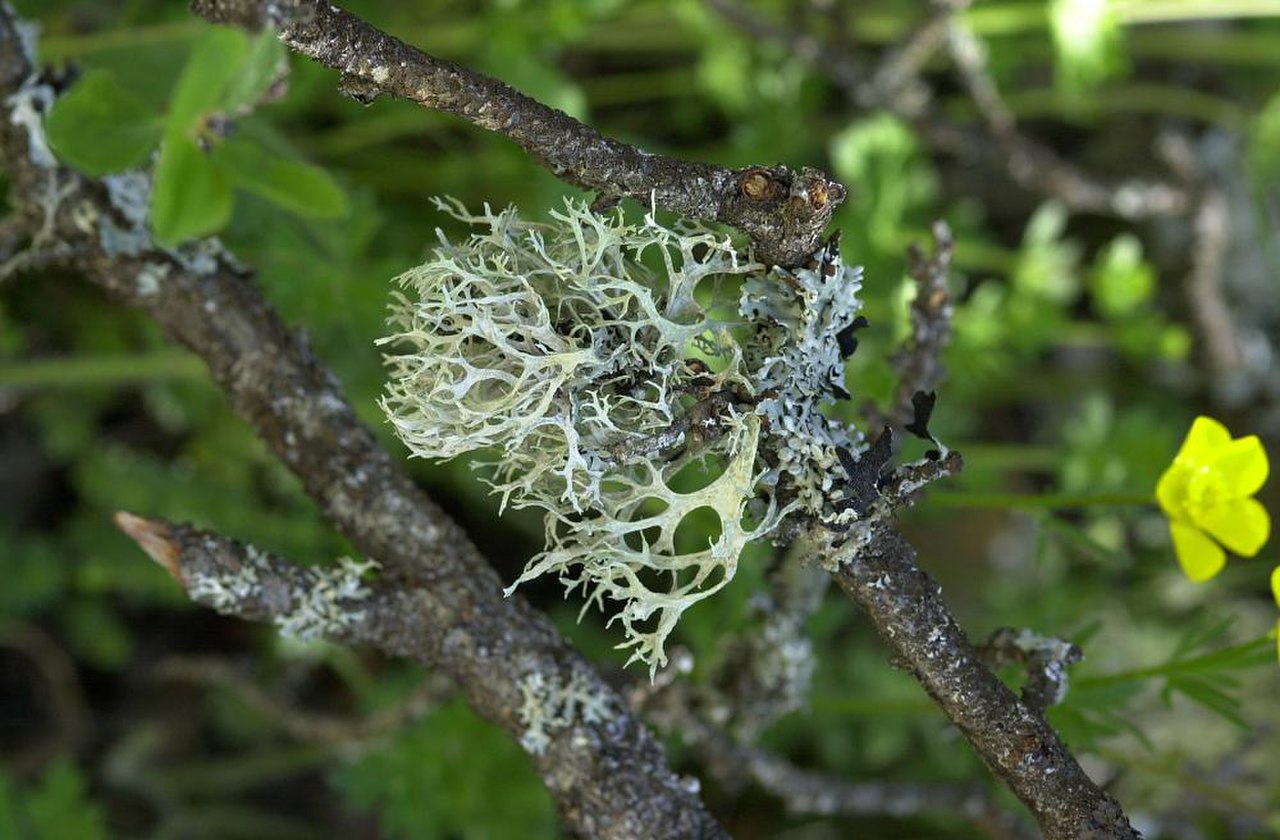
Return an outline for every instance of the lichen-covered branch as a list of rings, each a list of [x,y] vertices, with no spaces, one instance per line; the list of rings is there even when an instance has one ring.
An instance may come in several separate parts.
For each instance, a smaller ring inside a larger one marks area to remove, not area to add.
[[[1027,672],[1027,682],[1022,691],[1022,701],[1034,710],[1042,711],[1063,701],[1068,689],[1068,667],[1079,662],[1083,654],[1077,646],[1067,641],[1043,635],[1028,629],[999,628],[978,649],[980,655],[995,669],[1014,663],[1021,664]]]
[[[460,116],[478,126],[508,137],[561,179],[609,198],[629,197],[647,205],[651,202],[685,217],[723,222],[744,231],[754,242],[757,258],[767,264],[794,266],[804,261],[816,248],[831,214],[844,198],[845,188],[814,169],[795,173],[784,166],[760,166],[732,169],[652,154],[607,137],[567,115],[530,98],[495,79],[426,54],[329,3],[316,0],[193,0],[192,9],[207,20],[255,29],[273,26],[286,46],[342,74],[343,91],[365,102],[385,93]]]
[[[474,699],[475,669],[486,669],[514,687],[517,698],[488,715],[527,748],[558,802],[565,825],[578,836],[644,838],[655,836],[722,837],[723,829],[689,803],[694,789],[664,772],[656,745],[618,696],[582,660],[540,663],[518,649],[521,644],[494,640],[507,649],[485,649],[464,626],[441,630],[434,593],[439,581],[422,580],[412,585],[395,577],[376,575],[377,563],[345,560],[332,567],[303,567],[217,533],[120,512],[115,523],[183,586],[193,601],[227,615],[276,624],[281,633],[305,639],[322,638],[341,643],[373,646],[393,656],[406,656],[429,666],[438,663],[442,648],[457,648],[453,655],[474,660],[461,676]],[[651,761],[643,773],[633,773],[637,747]]]
[[[915,551],[888,521],[870,522],[867,531],[822,559],[833,571],[837,584],[867,615],[902,666],[908,669],[970,743],[993,773],[1003,780],[1033,814],[1048,840],[1075,840],[1079,838],[1138,838],[1117,802],[1091,780],[1039,712],[1015,696],[983,662],[943,602],[939,585],[917,565]]]
[[[11,181],[11,205],[33,234],[50,220],[53,239],[68,244],[72,265],[90,281],[123,302],[146,311],[172,339],[200,355],[233,406],[292,471],[333,522],[361,553],[380,562],[386,587],[404,591],[395,605],[401,623],[384,624],[383,647],[433,665],[454,680],[477,712],[518,738],[525,734],[523,681],[532,673],[572,678],[608,699],[609,719],[553,731],[534,761],[571,834],[594,837],[721,836],[723,832],[686,783],[669,770],[659,743],[541,614],[520,598],[503,598],[501,581],[463,532],[431,502],[358,419],[332,373],[313,355],[301,334],[286,328],[252,281],[252,273],[211,239],[168,251],[155,245],[145,222],[149,177],[137,172],[92,182],[57,164],[44,143],[43,118],[55,91],[33,70],[11,8],[0,3],[0,153]],[[57,204],[48,205],[49,184],[57,184]]]

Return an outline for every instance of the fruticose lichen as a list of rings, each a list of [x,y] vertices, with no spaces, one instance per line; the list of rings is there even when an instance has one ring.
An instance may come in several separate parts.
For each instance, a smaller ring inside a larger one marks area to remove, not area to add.
[[[863,448],[861,434],[821,413],[823,403],[843,396],[845,343],[859,308],[860,270],[843,268],[834,238],[799,270],[766,269],[745,256],[725,234],[688,222],[665,227],[649,213],[640,224],[626,222],[620,210],[601,215],[572,200],[545,225],[523,221],[514,209],[472,215],[456,203],[437,201],[439,208],[477,229],[464,243],[444,237],[430,260],[398,277],[386,339],[390,377],[382,405],[398,434],[416,456],[442,459],[484,449],[484,476],[505,504],[545,510],[546,546],[514,585],[551,572],[621,623],[633,657],[655,669],[667,662],[663,644],[684,610],[728,584],[746,543],[778,534],[782,523],[804,517],[840,526],[854,514],[842,502],[837,447],[856,454]]]

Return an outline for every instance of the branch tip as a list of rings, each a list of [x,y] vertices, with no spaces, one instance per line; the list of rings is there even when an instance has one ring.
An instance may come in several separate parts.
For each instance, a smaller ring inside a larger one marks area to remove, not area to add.
[[[179,559],[179,546],[172,540],[168,525],[158,520],[150,520],[120,510],[113,518],[115,524],[124,534],[134,540],[148,555],[151,559],[167,571],[178,583],[183,584]]]

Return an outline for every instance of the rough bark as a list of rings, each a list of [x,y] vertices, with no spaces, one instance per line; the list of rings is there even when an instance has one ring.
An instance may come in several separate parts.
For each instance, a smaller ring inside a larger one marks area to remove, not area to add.
[[[838,586],[863,609],[893,653],[895,661],[911,672],[996,776],[1003,780],[1034,815],[1046,839],[1139,838],[1117,802],[1090,779],[1041,714],[1024,703],[987,668],[943,602],[940,586],[917,565],[915,549],[887,522],[821,561],[832,569]]]
[[[651,202],[686,217],[724,222],[743,231],[754,241],[756,257],[766,264],[798,265],[814,252],[833,211],[844,200],[845,188],[814,169],[796,173],[784,166],[756,166],[734,169],[652,154],[605,136],[564,113],[530,98],[495,79],[424,53],[330,3],[313,0],[193,0],[193,11],[211,22],[231,24],[254,30],[271,25],[289,48],[341,73],[343,91],[366,103],[383,94],[397,96],[459,116],[480,127],[507,136],[563,181],[599,192],[604,200],[628,197],[647,205]]]

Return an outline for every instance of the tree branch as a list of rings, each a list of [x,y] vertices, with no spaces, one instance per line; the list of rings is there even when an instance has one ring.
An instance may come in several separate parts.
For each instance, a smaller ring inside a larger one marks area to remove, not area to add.
[[[1040,713],[1019,699],[986,667],[949,611],[934,580],[917,566],[915,549],[885,520],[872,521],[865,526],[869,531],[822,558],[843,591],[864,610],[900,664],[908,669],[965,737],[993,773],[1000,777],[1031,811],[1048,840],[1075,840],[1079,838],[1139,838],[1116,801],[1094,784]]]
[[[366,103],[385,93],[462,117],[479,127],[505,135],[563,181],[600,192],[605,199],[628,197],[648,205],[651,201],[682,216],[726,223],[743,231],[754,241],[756,258],[767,264],[800,265],[813,253],[832,213],[845,197],[844,187],[811,168],[795,173],[783,166],[732,169],[652,154],[607,137],[567,115],[523,95],[498,80],[426,54],[323,0],[192,0],[192,10],[210,22],[230,24],[256,30],[271,25],[285,45],[342,74],[341,90]]]
[[[73,246],[74,264],[101,288],[149,313],[171,337],[202,356],[233,405],[293,471],[329,517],[365,556],[380,561],[385,575],[375,584],[347,576],[338,582],[196,529],[136,519],[121,522],[156,557],[199,595],[249,618],[294,617],[318,595],[339,601],[346,619],[319,628],[334,639],[366,642],[438,667],[459,685],[478,712],[526,744],[570,831],[591,837],[724,836],[689,786],[667,768],[660,747],[621,699],[557,633],[548,621],[519,598],[503,599],[497,576],[459,529],[419,490],[358,420],[331,373],[310,353],[302,336],[285,328],[243,268],[213,240],[164,251],[152,244],[145,217],[147,178],[138,172],[93,183],[43,157],[41,113],[53,92],[31,73],[9,8],[0,2],[0,93],[11,109],[28,107],[24,119],[0,118],[0,143],[22,217]],[[737,224],[756,240],[759,257],[789,264],[805,259],[843,190],[820,175],[775,169],[726,170],[651,156],[613,142],[491,80],[428,57],[327,4],[308,0],[196,0],[209,19],[248,25],[275,24],[286,43],[344,72],[346,89],[363,97],[386,91],[450,111],[509,136],[568,180],[614,194],[654,200],[679,213]],[[1050,839],[1083,836],[1136,837],[1118,806],[1090,782],[1041,717],[1022,704],[982,665],[903,538],[874,516],[824,562],[985,760],[1032,810]],[[541,741],[530,740],[530,705],[545,687],[535,676],[592,698],[589,713],[550,727]],[[956,453],[905,471],[883,487],[877,506],[889,512],[924,482],[959,467]],[[229,577],[252,585],[220,591],[213,582]],[[40,204],[49,183],[59,185],[53,206]]]
[[[689,785],[679,782],[662,766],[659,748],[620,697],[595,674],[589,664],[573,655],[553,661],[531,655],[514,630],[504,639],[480,638],[475,628],[485,620],[472,614],[470,624],[441,625],[438,598],[441,579],[423,579],[411,585],[391,574],[375,581],[364,581],[359,564],[306,568],[212,532],[119,512],[115,523],[182,585],[194,602],[246,620],[275,623],[285,633],[307,638],[322,637],[340,643],[373,646],[393,656],[405,656],[432,667],[444,659],[472,699],[484,702],[489,716],[529,749],[567,827],[582,837],[726,837],[724,831],[698,807]],[[548,694],[570,685],[593,702],[594,717],[582,714],[548,723],[538,730],[540,741],[531,740],[526,690],[533,676],[551,685]],[[492,708],[493,682],[512,683],[518,697]],[[478,611],[490,607],[472,602],[465,608]]]
[[[34,73],[12,9],[0,2],[0,152],[10,176],[12,204],[35,232],[51,217],[54,238],[71,246],[72,264],[94,284],[151,315],[171,339],[201,355],[234,408],[295,473],[335,526],[366,556],[382,562],[386,587],[404,590],[399,615],[414,626],[386,628],[385,646],[436,666],[456,682],[479,714],[518,738],[526,730],[518,712],[525,701],[521,680],[532,673],[574,675],[608,702],[609,719],[554,731],[535,762],[569,832],[588,837],[724,836],[723,830],[699,802],[694,790],[668,768],[660,744],[542,614],[519,597],[503,598],[501,580],[458,526],[432,503],[359,421],[333,376],[310,351],[301,333],[287,329],[253,283],[250,273],[212,239],[166,251],[153,244],[145,219],[149,179],[139,172],[92,181],[56,164],[44,143],[43,118],[54,90]],[[40,204],[50,182],[59,184],[58,203],[51,209]]]

